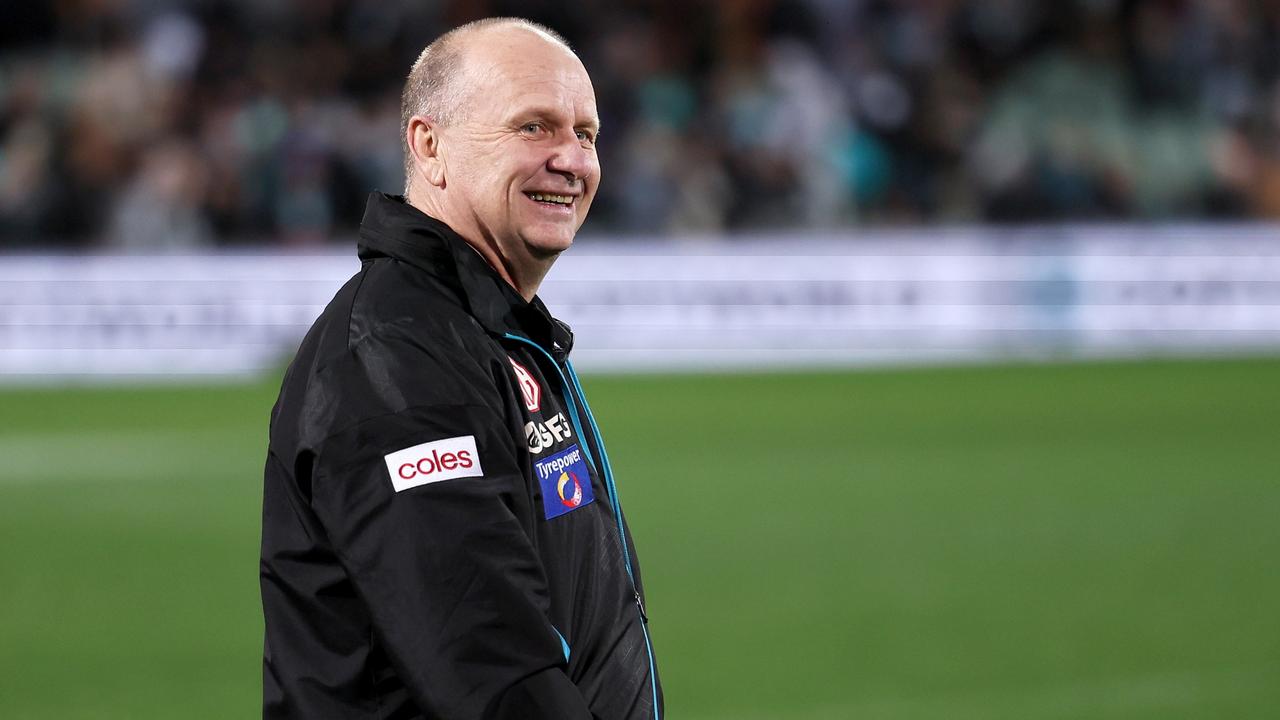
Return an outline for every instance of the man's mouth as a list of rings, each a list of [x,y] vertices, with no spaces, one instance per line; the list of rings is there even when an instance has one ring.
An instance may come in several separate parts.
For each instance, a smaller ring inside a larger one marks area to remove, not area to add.
[[[539,202],[563,206],[571,206],[577,196],[569,195],[565,195],[537,192],[526,192],[525,194],[533,200]]]

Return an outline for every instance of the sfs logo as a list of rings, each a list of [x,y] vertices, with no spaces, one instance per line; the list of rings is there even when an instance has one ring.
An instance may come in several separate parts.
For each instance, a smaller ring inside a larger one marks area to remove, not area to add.
[[[398,492],[422,485],[462,477],[482,476],[483,473],[473,435],[452,438],[421,444],[388,454],[384,458],[394,489]]]
[[[525,426],[525,430],[528,448],[531,453],[536,455],[571,437],[572,433],[569,422],[563,413],[558,413],[542,422],[528,422]]]

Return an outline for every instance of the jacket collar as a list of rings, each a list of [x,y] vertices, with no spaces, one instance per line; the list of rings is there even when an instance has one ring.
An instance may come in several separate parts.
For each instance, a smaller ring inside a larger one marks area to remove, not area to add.
[[[403,196],[371,193],[359,231],[358,256],[363,261],[385,256],[408,263],[433,276],[454,291],[473,317],[490,333],[499,336],[515,334],[532,340],[559,357],[567,355],[572,345],[572,333],[567,324],[553,318],[539,297],[527,302],[460,236],[444,223],[423,213],[406,202]]]

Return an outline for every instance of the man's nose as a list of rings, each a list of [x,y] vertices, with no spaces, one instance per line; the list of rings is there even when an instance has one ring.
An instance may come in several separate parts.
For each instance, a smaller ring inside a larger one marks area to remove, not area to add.
[[[597,161],[594,151],[584,147],[574,134],[570,134],[567,140],[558,143],[547,165],[549,170],[566,177],[572,184],[576,181],[587,177],[593,173],[597,166]]]

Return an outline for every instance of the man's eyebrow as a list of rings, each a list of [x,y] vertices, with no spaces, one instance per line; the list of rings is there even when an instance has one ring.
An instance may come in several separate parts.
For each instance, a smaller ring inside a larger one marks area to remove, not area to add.
[[[523,110],[515,115],[513,119],[518,122],[524,118],[533,117],[544,119],[559,119],[564,117],[563,111],[549,106],[534,106]],[[598,133],[600,126],[600,121],[598,117],[594,117],[584,122],[575,123],[574,127],[583,127],[591,129]]]

